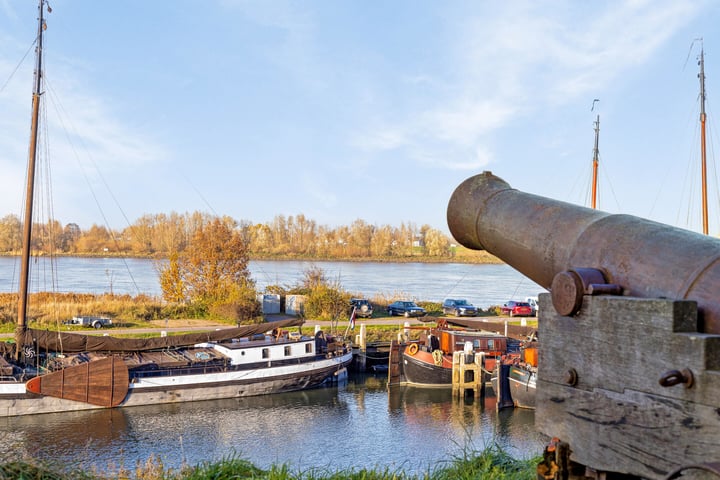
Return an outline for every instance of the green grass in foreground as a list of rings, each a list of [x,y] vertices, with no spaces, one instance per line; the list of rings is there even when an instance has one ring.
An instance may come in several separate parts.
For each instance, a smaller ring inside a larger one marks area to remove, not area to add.
[[[260,469],[248,461],[234,456],[215,462],[206,462],[193,467],[185,466],[177,470],[166,469],[159,460],[151,458],[145,465],[139,465],[132,471],[125,469],[107,474],[91,474],[79,469],[70,471],[26,461],[20,462],[9,462],[0,464],[0,479],[39,480],[67,480],[71,479],[88,480],[124,479],[145,480],[194,480],[247,479],[270,480],[338,480],[342,479],[359,480],[468,480],[472,479],[495,480],[531,480],[536,478],[536,467],[541,457],[524,460],[515,459],[498,447],[490,447],[481,452],[465,452],[447,462],[443,462],[427,472],[417,475],[404,473],[400,468],[393,470],[386,468],[337,470],[333,471],[329,467],[313,468],[303,471],[291,471],[287,465],[273,465],[267,470]]]

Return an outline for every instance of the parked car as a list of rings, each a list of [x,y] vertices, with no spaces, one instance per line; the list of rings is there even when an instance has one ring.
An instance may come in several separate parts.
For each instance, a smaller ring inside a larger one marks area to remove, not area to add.
[[[355,310],[355,315],[358,317],[363,317],[368,318],[372,316],[373,312],[373,306],[367,299],[353,298],[350,301],[350,312],[352,313],[353,307]]]
[[[105,326],[112,326],[112,320],[106,317],[92,316],[75,316],[71,319],[66,321],[63,324],[70,325],[89,326],[93,328],[98,329],[102,328]]]
[[[387,306],[387,311],[389,316],[400,315],[407,317],[415,316],[417,317],[426,315],[426,310],[423,308],[418,306],[415,302],[409,301],[397,301],[392,303]]]
[[[526,297],[526,302],[531,306],[532,310],[532,314],[533,316],[537,316],[538,312],[538,301],[537,297]]]
[[[501,308],[501,313],[512,317],[517,316],[532,316],[532,308],[529,303],[525,302],[508,301]]]
[[[442,307],[443,313],[447,315],[462,316],[476,316],[478,313],[478,308],[473,305],[469,303],[464,299],[446,299],[443,303]]]

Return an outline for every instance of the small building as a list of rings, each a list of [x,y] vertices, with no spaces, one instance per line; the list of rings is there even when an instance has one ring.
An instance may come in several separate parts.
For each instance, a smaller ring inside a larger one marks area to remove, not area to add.
[[[304,313],[304,304],[306,299],[306,295],[287,295],[285,301],[285,313],[289,315],[302,316]]]
[[[280,313],[280,294],[258,294],[257,299],[262,305],[262,314],[276,314]]]

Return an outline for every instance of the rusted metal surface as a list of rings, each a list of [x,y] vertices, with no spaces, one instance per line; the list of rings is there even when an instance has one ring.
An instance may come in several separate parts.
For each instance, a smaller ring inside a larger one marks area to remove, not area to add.
[[[584,295],[592,295],[607,294],[620,295],[622,292],[622,287],[614,284],[608,284],[605,279],[603,272],[592,268],[575,268],[556,274],[550,288],[552,296],[553,304],[557,311],[564,315],[575,315],[581,308]]]
[[[621,288],[623,296],[693,300],[698,304],[698,331],[720,334],[720,239],[628,215],[614,215],[514,190],[503,180],[488,171],[468,179],[457,187],[450,200],[447,211],[448,226],[455,239],[468,248],[486,250],[504,261],[540,285],[550,290],[557,275],[567,291],[559,297],[558,302],[564,311],[575,311],[583,293],[588,293],[585,286],[579,286],[571,271],[594,269],[603,273],[604,283],[591,290],[604,293],[607,286]]]
[[[536,471],[538,480],[566,480],[571,477],[571,462],[570,458],[571,450],[567,442],[563,442],[556,438],[552,438],[550,442],[544,450],[541,461],[538,465]]]
[[[672,370],[663,374],[659,380],[659,384],[664,387],[671,387],[677,385],[682,385],[686,388],[691,388],[694,382],[694,376],[691,370],[686,368],[681,371],[677,370]]]

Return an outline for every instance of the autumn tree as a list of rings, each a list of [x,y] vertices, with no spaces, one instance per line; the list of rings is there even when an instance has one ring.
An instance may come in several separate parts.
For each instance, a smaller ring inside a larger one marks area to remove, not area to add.
[[[282,214],[274,217],[273,222],[269,225],[272,235],[272,239],[273,253],[282,253],[280,254],[288,253],[289,243],[289,237],[286,218]]]
[[[185,289],[179,262],[179,256],[177,250],[170,254],[167,265],[160,265],[160,284],[164,299],[169,302],[174,303],[180,303],[185,302],[186,298]]]
[[[61,248],[63,252],[70,252],[75,251],[76,243],[81,236],[82,232],[79,226],[75,223],[69,223],[64,227],[62,235]]]
[[[376,230],[371,240],[370,249],[370,255],[378,257],[386,257],[392,255],[393,237],[393,232],[391,226],[385,225]]]
[[[341,286],[339,281],[330,281],[322,268],[315,266],[311,266],[303,272],[303,279],[301,284],[294,290],[307,296],[304,305],[304,312],[308,317],[336,322],[348,313],[348,307],[350,294],[344,291]]]
[[[450,243],[447,237],[443,233],[436,229],[429,228],[425,232],[424,238],[426,251],[428,256],[441,257],[450,255]]]
[[[381,257],[448,256],[450,239],[443,233],[425,224],[418,228],[414,223],[402,223],[399,227],[374,225],[358,218],[350,224],[333,227],[321,225],[301,214],[293,216],[277,215],[271,222],[254,224],[248,221],[238,222],[228,217],[224,219],[240,237],[248,254],[260,257],[272,256],[283,257],[298,256],[326,259]],[[139,256],[152,255],[157,258],[168,258],[173,252],[182,253],[197,232],[202,230],[217,217],[198,211],[192,213],[146,214],[119,233],[102,226],[94,225],[87,231],[81,231],[77,224],[68,223],[63,230],[57,221],[34,225],[33,250],[49,253],[59,251],[67,253],[80,253],[126,252]],[[0,252],[6,253],[17,252],[20,248],[22,226],[19,218],[13,215],[0,218]]]
[[[311,253],[315,239],[316,233],[316,226],[315,222],[306,218],[302,213],[294,217],[290,216],[287,221],[287,228],[291,252],[299,254]]]
[[[14,252],[20,250],[22,243],[22,225],[19,217],[15,215],[8,215],[0,219],[0,251],[5,252]]]
[[[249,258],[247,245],[232,219],[227,217],[222,219],[216,218],[202,225],[196,225],[197,229],[186,248],[180,252],[173,252],[168,264],[160,268],[161,285],[164,298],[168,301],[184,301],[219,312],[225,316],[232,313],[237,321],[257,316],[260,308],[256,298],[255,284],[248,269]]]
[[[83,253],[88,252],[102,252],[106,249],[111,249],[113,244],[111,234],[106,227],[94,224],[91,228],[82,235],[76,243],[78,251]]]
[[[406,224],[402,223],[400,228],[397,230],[393,245],[393,256],[412,256],[414,253],[414,244],[416,240],[416,229],[414,224],[410,223]]]
[[[129,239],[132,246],[132,252],[139,254],[153,254],[157,247],[153,244],[157,237],[156,232],[157,216],[153,215],[144,215],[138,219],[129,227],[123,232],[123,236]]]
[[[56,220],[51,220],[44,224],[34,224],[33,246],[39,250],[48,253],[55,253],[61,250],[63,235],[63,228],[60,222]]]
[[[319,258],[327,258],[331,256],[331,252],[335,242],[335,236],[333,230],[325,226],[319,226],[317,230],[315,250],[315,255]]]
[[[375,229],[373,226],[368,224],[362,219],[356,219],[350,227],[350,242],[354,256],[365,257],[370,255],[372,239]]]
[[[249,233],[250,239],[249,248],[253,253],[262,254],[267,254],[272,252],[272,232],[269,226],[265,224],[256,224],[249,227]]]

